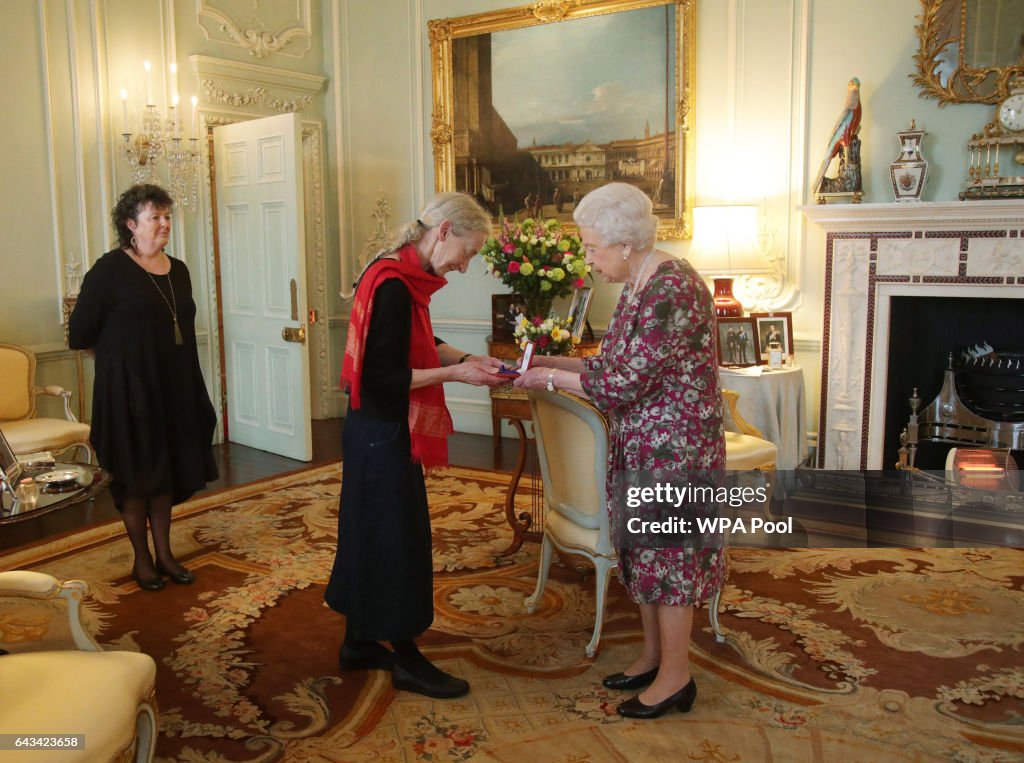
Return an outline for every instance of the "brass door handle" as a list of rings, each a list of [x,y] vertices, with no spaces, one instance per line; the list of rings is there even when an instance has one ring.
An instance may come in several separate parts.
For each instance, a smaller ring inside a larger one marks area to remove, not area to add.
[[[298,327],[286,327],[282,329],[282,339],[287,342],[305,344],[306,338],[306,330],[305,325],[301,325]]]

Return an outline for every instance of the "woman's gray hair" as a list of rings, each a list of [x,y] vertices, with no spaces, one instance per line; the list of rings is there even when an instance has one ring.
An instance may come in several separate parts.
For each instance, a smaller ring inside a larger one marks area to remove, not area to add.
[[[633,185],[622,183],[608,183],[586,194],[574,210],[573,218],[578,226],[595,229],[605,245],[622,243],[644,252],[654,244],[659,219],[653,215],[653,205],[649,197]]]
[[[419,240],[426,231],[441,224],[445,220],[451,221],[453,234],[463,236],[470,232],[478,232],[491,233],[492,221],[490,214],[471,196],[458,192],[444,192],[434,196],[421,211],[417,219],[404,225],[393,232],[376,256],[397,251],[406,245]]]

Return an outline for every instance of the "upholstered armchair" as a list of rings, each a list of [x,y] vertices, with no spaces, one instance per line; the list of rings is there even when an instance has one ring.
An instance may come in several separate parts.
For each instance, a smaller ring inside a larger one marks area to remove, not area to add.
[[[0,689],[0,735],[84,735],[84,748],[63,747],[59,753],[40,754],[39,750],[7,751],[2,754],[3,761],[58,759],[62,761],[152,761],[156,741],[155,662],[149,655],[124,651],[103,651],[82,626],[80,606],[89,589],[83,581],[60,582],[48,574],[26,571],[0,572]]]
[[[778,446],[764,438],[762,432],[744,419],[737,409],[739,394],[733,390],[723,389],[722,395],[737,430],[725,432],[726,446],[726,470],[733,472],[741,472],[758,471],[763,473],[766,483],[769,487],[769,499],[765,504],[765,512],[769,510],[771,500],[770,487],[775,481],[775,474],[778,457]]]
[[[535,591],[525,602],[528,613],[535,610],[544,592],[554,551],[582,556],[594,565],[596,592],[595,622],[592,638],[585,648],[588,658],[595,654],[602,632],[606,596],[610,575],[617,563],[617,555],[610,534],[605,488],[608,452],[608,426],[604,415],[589,402],[566,392],[529,391],[529,396],[544,490],[545,518],[540,563]],[[709,617],[718,641],[723,641],[725,636],[718,619],[718,608],[721,595],[718,591],[708,603]]]
[[[20,455],[41,451],[50,451],[56,456],[73,448],[84,450],[86,463],[95,462],[94,454],[89,442],[90,426],[79,423],[70,408],[71,393],[56,385],[41,387],[35,385],[36,358],[31,351],[16,345],[0,343],[0,426],[14,453]],[[65,419],[36,417],[36,397],[41,394],[63,398]]]

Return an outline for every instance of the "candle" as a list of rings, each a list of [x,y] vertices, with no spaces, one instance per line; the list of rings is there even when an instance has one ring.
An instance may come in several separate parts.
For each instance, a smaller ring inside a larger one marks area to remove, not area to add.
[[[169,67],[171,76],[171,88],[172,98],[176,104],[178,100],[177,79],[177,64],[172,62]]]
[[[178,111],[179,97],[176,93],[172,96],[173,132],[174,137],[180,137],[179,132],[179,124],[180,126]]]
[[[191,96],[192,114],[192,128],[193,136],[197,138],[199,137],[198,130],[198,117],[197,112],[198,96]]]
[[[151,65],[148,60],[144,62],[144,67],[146,74],[146,106],[154,105],[153,104],[151,85]]]
[[[122,109],[123,113],[122,118],[122,132],[126,134],[128,133],[128,117],[127,102],[128,94],[126,89],[122,88],[120,91],[120,95],[122,100]]]

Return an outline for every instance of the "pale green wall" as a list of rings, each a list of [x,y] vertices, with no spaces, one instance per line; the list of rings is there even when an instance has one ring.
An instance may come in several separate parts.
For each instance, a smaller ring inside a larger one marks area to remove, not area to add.
[[[821,340],[824,236],[796,210],[811,198],[810,185],[851,75],[861,79],[864,114],[862,131],[865,202],[891,201],[887,166],[898,154],[895,134],[913,119],[928,132],[923,151],[932,164],[925,200],[955,200],[967,168],[965,141],[991,117],[990,106],[939,107],[920,97],[910,79],[920,0],[866,0],[853,4],[827,0],[698,0],[696,203],[763,203],[775,230],[775,250],[789,256],[788,288],[772,306],[794,311],[799,359],[806,369],[811,427],[816,422],[818,361]],[[0,150],[7,181],[0,193],[4,297],[0,302],[0,339],[25,344],[43,353],[40,377],[74,387],[71,362],[59,352],[63,340],[58,310],[57,258],[94,260],[110,243],[106,215],[114,194],[126,185],[124,164],[109,157],[120,123],[119,88],[141,88],[141,59],[165,60],[168,16],[172,10],[182,104],[197,90],[187,57],[195,53],[255,63],[246,51],[209,40],[195,20],[195,2],[118,0],[6,0],[0,7],[0,68],[4,73],[7,108]],[[374,229],[373,209],[381,190],[390,204],[392,224],[411,218],[434,188],[431,137],[431,67],[426,21],[504,7],[508,0],[325,0],[313,3],[314,45],[301,59],[275,55],[256,63],[329,77],[329,84],[307,117],[324,120],[325,197],[332,380],[339,370],[348,302],[338,297],[342,257],[354,258]],[[483,351],[491,293],[504,290],[476,262],[436,297],[433,312],[439,333],[466,350]],[[174,243],[193,271],[202,303],[207,289],[203,221],[182,214]],[[487,432],[490,425],[485,392],[454,385],[448,391],[459,429]],[[75,34],[80,109],[77,136],[72,129],[68,7]],[[591,318],[602,327],[614,306],[618,289],[601,285]],[[44,103],[48,65],[55,154],[51,162]],[[51,204],[50,167],[56,167],[56,208]],[[665,243],[666,248],[683,255],[688,243]],[[45,24],[47,55],[43,55],[41,23]],[[204,366],[214,348],[204,346]]]

